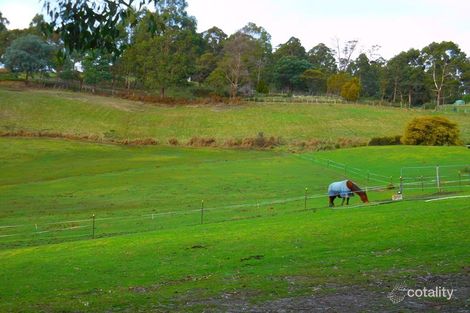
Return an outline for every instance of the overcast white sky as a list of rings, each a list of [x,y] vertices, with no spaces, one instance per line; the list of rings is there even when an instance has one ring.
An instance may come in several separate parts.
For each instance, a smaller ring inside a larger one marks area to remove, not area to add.
[[[342,40],[358,39],[363,51],[375,44],[381,45],[380,54],[387,58],[410,48],[420,49],[433,41],[454,41],[470,56],[470,0],[327,0],[188,0],[188,13],[196,17],[199,31],[203,31],[213,26],[217,26],[230,34],[241,28],[249,22],[253,22],[265,28],[272,36],[272,42],[274,47],[294,36],[300,39],[307,50],[321,42],[333,48],[335,38]],[[0,0],[0,11],[10,22],[9,28],[26,28],[33,16],[43,8],[39,0]]]

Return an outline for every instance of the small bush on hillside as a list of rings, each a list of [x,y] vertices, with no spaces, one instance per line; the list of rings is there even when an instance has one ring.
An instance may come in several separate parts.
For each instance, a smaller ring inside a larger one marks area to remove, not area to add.
[[[461,144],[459,137],[459,130],[457,124],[444,117],[434,116],[424,116],[415,118],[407,125],[403,139],[403,143],[409,145],[457,145]]]
[[[260,147],[264,147],[266,142],[266,140],[264,136],[264,134],[263,132],[259,132],[257,136],[256,137],[254,142],[255,146]]]
[[[257,84],[256,89],[257,92],[263,94],[268,94],[269,92],[269,88],[267,84],[262,80]]]
[[[103,133],[104,138],[109,139],[115,139],[119,137],[116,131],[112,129],[108,131]]]
[[[359,97],[359,96],[361,89],[361,85],[358,79],[357,78],[353,78],[348,82],[343,85],[341,89],[341,95],[345,100],[350,101],[356,101]]]
[[[399,145],[402,143],[401,140],[402,136],[398,135],[394,136],[376,137],[374,137],[369,141],[368,145],[371,146],[393,145]]]
[[[178,139],[174,138],[170,138],[168,141],[169,144],[172,145],[177,146],[179,143]]]
[[[256,137],[248,137],[241,139],[235,138],[237,139],[229,139],[224,142],[224,146],[228,147],[243,148],[251,149],[252,148],[268,149],[282,144],[282,141],[280,137],[273,137],[275,136],[265,137],[261,131]]]
[[[272,136],[268,138],[264,136],[264,132],[259,132],[257,136],[252,140],[245,140],[244,139],[245,143],[253,141],[252,142],[251,146],[257,148],[270,148],[274,146],[276,146],[280,144],[280,138],[276,138]],[[247,139],[249,138],[244,138]]]

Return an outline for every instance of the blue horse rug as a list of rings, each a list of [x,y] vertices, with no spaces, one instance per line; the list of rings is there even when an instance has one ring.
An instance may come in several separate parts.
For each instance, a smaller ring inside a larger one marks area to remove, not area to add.
[[[351,197],[354,195],[351,190],[347,186],[347,180],[343,180],[345,181],[335,182],[329,185],[328,190],[328,195],[331,196],[339,196],[342,198],[346,198]]]

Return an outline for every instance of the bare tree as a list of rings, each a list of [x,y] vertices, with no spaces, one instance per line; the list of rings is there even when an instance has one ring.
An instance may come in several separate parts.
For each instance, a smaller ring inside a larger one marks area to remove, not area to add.
[[[358,44],[358,40],[349,40],[344,43],[342,47],[340,40],[340,39],[336,37],[335,39],[336,53],[337,62],[339,71],[345,71],[350,63],[352,62],[352,56],[354,53],[356,49]]]

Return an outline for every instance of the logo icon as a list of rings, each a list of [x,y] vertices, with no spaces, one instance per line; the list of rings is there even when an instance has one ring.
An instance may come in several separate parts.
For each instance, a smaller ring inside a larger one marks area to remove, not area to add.
[[[387,298],[389,298],[390,299],[392,303],[396,304],[399,303],[404,300],[405,297],[407,292],[408,288],[406,287],[404,282],[403,282],[395,285],[391,292],[388,293]]]

